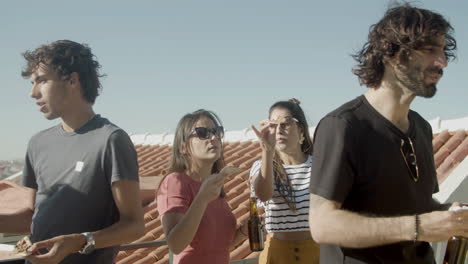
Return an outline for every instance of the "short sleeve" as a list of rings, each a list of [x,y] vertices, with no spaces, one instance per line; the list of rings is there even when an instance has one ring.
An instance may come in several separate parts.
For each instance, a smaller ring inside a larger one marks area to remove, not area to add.
[[[350,158],[350,152],[353,141],[351,134],[351,130],[347,121],[339,117],[327,116],[320,121],[315,131],[314,140],[313,144],[314,148],[313,154],[314,160],[314,165],[312,166],[310,184],[310,192],[323,197],[329,200],[340,202],[344,201],[351,189],[354,181],[354,175]]]
[[[33,189],[38,189],[38,187],[36,179],[36,175],[33,168],[31,155],[32,157],[32,152],[30,148],[31,143],[29,143],[27,153],[26,152],[25,162],[22,175],[22,185]]]
[[[258,174],[259,174],[261,167],[261,160],[258,160],[254,162],[250,170],[249,179],[251,193],[255,198],[255,193],[252,182],[252,177]]]
[[[426,129],[426,134],[427,144],[430,149],[430,155],[428,155],[429,159],[430,159],[431,169],[433,177],[434,184],[433,193],[434,194],[439,192],[439,186],[437,177],[437,173],[435,167],[434,153],[432,141],[433,133],[431,125],[426,121],[424,120],[425,125]]]
[[[189,188],[181,179],[178,174],[168,174],[161,183],[156,195],[157,204],[157,208],[159,215],[163,215],[168,212],[172,212],[185,213],[190,206],[191,202]]]
[[[254,176],[260,173],[261,165],[261,160],[258,160],[254,162],[250,170],[249,178],[251,197],[257,197],[254,190],[253,185],[251,181],[253,176]],[[265,207],[267,202],[265,203],[257,199],[257,206],[260,207]]]
[[[130,138],[123,130],[120,129],[115,131],[109,136],[108,141],[106,148],[105,161],[105,166],[106,176],[111,183],[121,180],[139,181],[138,172],[138,167],[137,156],[136,151],[132,142]]]

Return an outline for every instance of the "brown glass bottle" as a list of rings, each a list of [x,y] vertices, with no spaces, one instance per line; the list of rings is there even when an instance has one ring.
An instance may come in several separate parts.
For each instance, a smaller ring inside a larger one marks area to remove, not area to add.
[[[463,237],[453,237],[448,241],[443,263],[444,264],[463,264],[467,261],[468,239]]]
[[[253,251],[259,251],[263,250],[264,246],[264,237],[262,227],[261,219],[258,212],[257,205],[257,200],[255,197],[251,197],[250,200],[250,215],[248,221],[248,238],[249,236],[250,249]]]

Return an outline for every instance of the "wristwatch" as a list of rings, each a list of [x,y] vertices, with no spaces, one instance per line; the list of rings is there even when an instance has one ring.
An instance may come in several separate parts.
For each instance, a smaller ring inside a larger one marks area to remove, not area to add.
[[[85,236],[87,242],[86,243],[80,251],[79,249],[79,253],[82,254],[90,254],[93,250],[94,252],[95,246],[95,241],[93,236],[92,233],[88,232],[83,232],[85,233],[80,233],[84,236]]]

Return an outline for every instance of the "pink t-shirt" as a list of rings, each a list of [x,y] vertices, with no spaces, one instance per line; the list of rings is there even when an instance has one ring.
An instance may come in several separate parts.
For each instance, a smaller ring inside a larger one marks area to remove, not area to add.
[[[174,264],[192,264],[201,263],[224,264],[229,263],[229,248],[230,244],[233,240],[236,228],[236,219],[228,205],[225,198],[218,198],[209,203],[204,213],[193,240],[182,252],[174,256]],[[163,180],[157,193],[157,205],[158,211],[161,216],[168,212],[174,212],[185,213],[190,206],[201,186],[201,182],[197,181],[184,173],[172,173]]]

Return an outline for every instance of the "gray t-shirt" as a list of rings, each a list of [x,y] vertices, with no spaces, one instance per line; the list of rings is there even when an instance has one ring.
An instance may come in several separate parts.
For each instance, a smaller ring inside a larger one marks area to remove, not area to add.
[[[23,185],[37,190],[34,215],[32,219],[31,234],[31,239],[34,243],[60,235],[96,231],[110,226],[119,220],[119,213],[114,201],[111,188],[113,182],[124,180],[138,181],[138,166],[136,152],[130,138],[124,131],[97,114],[90,121],[74,132],[65,132],[62,127],[58,125],[43,131],[33,136],[29,143],[23,175]],[[117,252],[117,248],[96,249],[91,255],[72,254],[61,263],[112,263]]]

